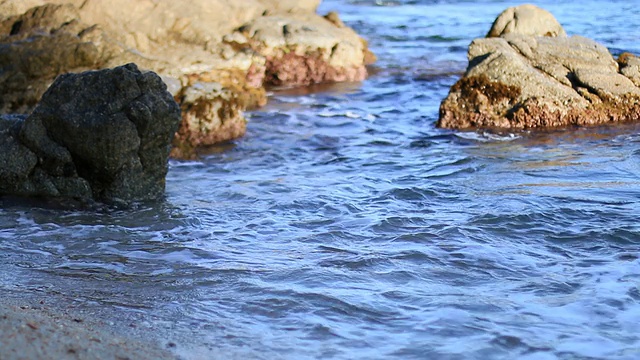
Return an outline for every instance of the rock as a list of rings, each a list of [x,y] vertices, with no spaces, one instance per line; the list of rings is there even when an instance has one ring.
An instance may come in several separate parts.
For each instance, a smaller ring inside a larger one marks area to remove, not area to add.
[[[257,108],[266,104],[266,90],[262,87],[254,87],[246,81],[246,73],[239,71],[216,71],[211,73],[193,74],[182,78],[184,85],[175,96],[181,107],[182,113],[182,121],[173,142],[172,157],[182,159],[193,159],[197,157],[197,148],[229,141],[245,135],[247,122],[243,113],[245,109]]]
[[[599,124],[618,121],[640,120],[640,89],[633,81],[638,81],[638,59],[629,55],[621,60],[622,71],[605,46],[581,36],[563,37],[543,37],[509,33],[497,38],[475,39],[468,50],[469,66],[462,79],[453,85],[446,99],[442,102],[437,126],[448,128],[508,128],[515,129]]]
[[[114,51],[104,39],[104,34],[100,29],[86,25],[78,20],[78,9],[71,5],[58,5],[49,4],[33,8],[21,15],[12,17],[0,23],[0,112],[9,113],[27,113],[33,108],[56,76],[63,73],[97,68],[108,61]]]
[[[629,78],[634,84],[636,86],[640,87],[640,58],[632,54],[628,53],[622,53],[618,59],[618,63],[620,67],[620,73]]]
[[[262,1],[254,0],[233,1],[229,0],[191,0],[187,3],[170,0],[111,0],[107,2],[103,0],[45,0],[46,3],[60,4],[71,3],[78,9],[83,22],[97,25],[109,32],[114,39],[124,44],[126,48],[132,48],[141,52],[146,57],[150,57],[167,62],[176,70],[181,66],[193,64],[185,62],[175,62],[184,55],[192,59],[205,54],[204,45],[208,42],[219,42],[221,37],[246,22],[263,14],[268,8]],[[174,49],[191,48],[192,53],[183,55],[169,51],[172,46]],[[147,51],[137,48],[139,44],[148,45]]]
[[[229,0],[192,0],[188,5],[170,0],[143,0],[132,2],[128,0],[114,0],[107,2],[100,0],[1,0],[0,5],[12,10],[9,14],[26,8],[25,4],[41,6],[37,8],[29,7],[29,14],[18,13],[0,22],[0,43],[8,44],[38,35],[57,33],[58,29],[65,28],[65,33],[77,36],[101,49],[105,46],[111,50],[110,57],[101,59],[97,67],[120,65],[124,62],[135,61],[161,74],[179,78],[184,75],[204,73],[221,69],[225,71],[232,69],[248,71],[254,62],[251,56],[231,59],[219,56],[221,51],[227,49],[222,40],[225,35],[232,34],[238,27],[269,15],[295,19],[300,18],[302,22],[307,17],[315,21],[322,18],[314,14],[320,0],[294,1],[252,0],[233,1]],[[94,29],[104,36],[86,39],[84,34]],[[334,43],[341,42],[344,38],[335,38]],[[21,36],[16,38],[16,30],[20,30]],[[334,36],[342,36],[342,32],[334,32]],[[279,26],[276,31],[283,30]],[[66,10],[52,10],[62,8]]]
[[[328,19],[312,14],[298,14],[294,16],[273,15],[260,17],[239,28],[235,34],[225,38],[227,43],[238,48],[248,47],[266,59],[264,83],[272,85],[298,86],[324,82],[351,81],[360,81],[366,78],[367,72],[365,66],[372,58],[365,41],[351,29],[345,26],[334,12]]]
[[[500,14],[494,22],[487,36],[488,37],[499,37],[506,34],[511,33],[533,36],[547,36],[551,37],[562,36],[566,36],[566,33],[560,24],[550,12],[531,4],[525,4],[508,8]]]
[[[24,196],[77,198],[86,201],[93,200],[124,204],[136,201],[159,199],[164,191],[167,162],[171,141],[180,120],[179,109],[160,77],[151,72],[142,73],[133,63],[116,68],[59,76],[43,96],[30,116],[3,116],[0,125],[0,180],[0,194],[12,194]]]
[[[3,179],[0,187],[12,192],[18,191],[23,182],[26,181],[29,175],[35,167],[38,160],[37,156],[26,147],[19,142],[19,132],[24,120],[25,116],[2,115],[0,118],[0,179]]]
[[[246,122],[243,113],[249,106],[266,103],[264,85],[304,85],[316,82],[362,80],[366,75],[365,64],[374,58],[364,42],[333,13],[327,20],[315,14],[319,0],[292,1],[258,0],[193,0],[187,5],[171,0],[18,0],[0,0],[0,9],[8,9],[0,18],[0,113],[29,113],[58,74],[113,67],[132,62],[143,68],[154,71],[168,79],[171,91],[178,101],[192,99],[193,87],[195,83],[215,82],[219,84],[203,87],[214,89],[223,88],[224,97],[218,92],[198,97],[198,107],[191,103],[183,103],[183,120],[191,122],[182,126],[177,145],[183,149],[191,149],[196,145],[211,145],[210,141],[227,141],[243,136]],[[204,110],[209,109],[234,109],[228,111]],[[183,151],[173,151],[174,155],[188,153]],[[198,128],[207,133],[197,135]]]
[[[0,0],[0,21],[13,16],[22,14],[29,9],[36,6],[40,6],[44,4],[44,0]]]
[[[238,94],[214,82],[198,82],[189,87],[184,89],[180,96],[183,117],[178,131],[174,140],[174,146],[171,153],[174,158],[194,158],[198,147],[209,145],[241,137],[246,131],[246,119],[242,116],[243,104],[238,98]]]
[[[267,8],[270,13],[297,13],[315,13],[317,9],[321,2],[320,0],[260,0]]]

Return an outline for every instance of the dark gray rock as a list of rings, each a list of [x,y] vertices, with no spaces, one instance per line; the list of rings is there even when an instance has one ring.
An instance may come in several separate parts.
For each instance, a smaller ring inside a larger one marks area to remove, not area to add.
[[[37,156],[18,141],[20,128],[24,121],[24,116],[0,116],[0,177],[3,181],[0,184],[0,189],[6,189],[6,191],[19,192],[19,186],[27,181],[29,175],[36,166],[37,162]]]
[[[61,75],[45,93],[30,116],[4,116],[0,118],[0,193],[27,196],[60,197],[102,201],[109,203],[127,203],[160,198],[163,194],[171,141],[181,120],[180,109],[158,75],[151,72],[142,73],[133,63],[116,68],[75,74]]]

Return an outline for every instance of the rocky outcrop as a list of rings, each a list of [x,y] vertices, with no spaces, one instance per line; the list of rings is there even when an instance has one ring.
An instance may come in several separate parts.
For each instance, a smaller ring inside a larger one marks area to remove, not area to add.
[[[89,26],[77,20],[79,16],[77,8],[71,5],[49,5],[33,8],[21,15],[13,16],[0,23],[0,112],[9,113],[26,113],[31,111],[42,95],[51,84],[57,75],[72,71],[81,71],[100,67],[107,63],[112,53],[111,49],[104,40],[104,33],[98,28]]]
[[[196,147],[243,136],[246,122],[243,113],[245,108],[265,103],[264,85],[304,85],[316,82],[361,80],[366,76],[365,63],[373,59],[364,42],[334,14],[326,19],[314,13],[320,0],[290,1],[260,0],[193,0],[187,4],[170,0],[110,0],[0,0],[0,29],[0,113],[28,113],[58,74],[113,67],[132,62],[161,74],[167,83],[174,84],[172,92],[181,103],[183,111],[183,125],[176,141],[181,150],[174,151],[174,155],[193,157]],[[212,89],[212,94],[204,94],[202,89]]]
[[[592,40],[578,36],[533,36],[526,30],[524,34],[515,31],[504,33],[499,37],[474,40],[468,48],[469,66],[462,79],[453,85],[447,97],[441,104],[438,126],[448,128],[505,128],[516,129],[601,124],[610,122],[640,120],[640,89],[638,85],[638,59],[629,54],[620,58],[618,63],[604,46]],[[530,29],[529,25],[520,25],[511,29]],[[538,28],[539,32],[548,35],[549,29]],[[520,17],[521,22],[529,17]],[[510,11],[517,14],[519,10]]]
[[[291,13],[315,13],[317,9],[321,2],[320,0],[262,0],[261,2],[266,5],[270,12]]]
[[[180,110],[158,75],[151,72],[142,73],[133,63],[118,68],[59,76],[29,116],[4,115],[0,120],[0,194],[11,194],[25,196],[74,198],[86,201],[94,200],[112,203],[129,203],[133,201],[156,199],[163,195],[171,140],[180,120]]]
[[[351,29],[345,26],[334,12],[325,18],[312,14],[301,14],[295,17],[278,15],[260,17],[246,24],[233,33],[224,38],[225,43],[238,50],[248,49],[264,58],[264,83],[275,85],[306,85],[323,82],[362,81],[367,75],[365,65],[374,61],[375,57],[368,51],[366,42]]]

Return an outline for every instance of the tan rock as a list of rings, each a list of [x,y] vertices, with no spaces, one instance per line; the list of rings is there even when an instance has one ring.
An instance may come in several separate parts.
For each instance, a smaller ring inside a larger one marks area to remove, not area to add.
[[[29,112],[57,74],[110,67],[134,62],[143,68],[155,71],[165,78],[175,80],[173,85],[175,98],[185,101],[183,108],[185,125],[177,138],[187,141],[183,149],[232,139],[244,135],[245,123],[243,112],[246,107],[265,103],[263,84],[304,85],[316,82],[362,80],[366,75],[365,62],[375,59],[361,38],[334,15],[328,20],[314,14],[320,0],[291,1],[259,0],[193,0],[188,3],[164,0],[0,0],[0,9],[6,10],[0,18],[0,43],[9,45],[0,47],[0,112]]]
[[[469,47],[469,67],[463,78],[452,87],[448,96],[441,104],[438,126],[449,128],[527,128],[598,124],[615,121],[640,120],[640,90],[630,78],[619,72],[617,63],[605,47],[592,40],[580,36],[566,37],[535,37],[511,33],[499,38],[475,39]],[[627,60],[629,72],[633,73],[634,60]]]
[[[632,54],[628,53],[624,53],[619,56],[618,61],[620,68],[620,73],[629,78],[634,84],[636,86],[640,87],[640,58]]]
[[[290,13],[315,13],[321,1],[319,0],[261,0],[260,2],[264,4],[270,13],[284,12],[285,13],[289,12]]]
[[[245,135],[247,122],[243,113],[247,108],[255,108],[266,104],[266,93],[263,87],[257,88],[248,85],[244,79],[244,73],[236,71],[223,71],[187,76],[182,79],[185,84],[174,97],[181,104],[182,116],[182,121],[174,139],[171,154],[173,158],[191,159],[196,158],[198,148],[232,140]]]
[[[36,6],[40,6],[44,4],[44,0],[0,0],[0,21],[10,17],[22,14],[31,8]]]
[[[352,29],[344,26],[335,13],[331,15],[331,20],[312,14],[297,14],[293,16],[276,15],[260,17],[243,26],[225,40],[229,45],[242,48],[249,48],[266,59],[265,68],[265,83],[276,85],[306,85],[314,83],[341,81],[362,81],[367,75],[365,66],[370,57],[366,44]]]
[[[562,36],[566,36],[564,29],[550,12],[531,4],[524,4],[514,7],[510,7],[501,13],[494,22],[487,36],[488,37],[499,37],[509,33],[514,33],[533,36],[547,36],[551,37]]]
[[[224,35],[231,33],[240,26],[267,13],[304,13],[314,12],[319,3],[319,0],[299,1],[251,0],[234,1],[230,0],[190,0],[187,7],[184,3],[171,0],[112,0],[108,1],[98,0],[0,0],[0,9],[7,8],[5,14],[18,15],[33,7],[48,4],[72,4],[77,10],[77,19],[89,26],[97,25],[110,35],[110,40],[114,46],[120,46],[124,52],[135,52],[143,58],[152,59],[151,64],[153,70],[178,76],[193,71],[196,64],[201,64],[199,70],[208,71],[219,68],[230,68],[222,59],[216,57],[218,50],[217,44],[221,42]],[[120,65],[115,61],[111,65]],[[122,62],[130,62],[129,58]]]
[[[236,138],[244,135],[246,128],[246,121],[242,115],[243,107],[237,98],[238,94],[222,87],[219,83],[211,82],[199,82],[183,89],[181,96],[182,122],[174,140],[174,145],[171,156],[178,158],[195,158],[197,147],[209,145]]]

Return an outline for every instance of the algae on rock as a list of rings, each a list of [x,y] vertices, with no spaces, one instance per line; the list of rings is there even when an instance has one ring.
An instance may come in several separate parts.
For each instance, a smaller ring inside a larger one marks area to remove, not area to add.
[[[541,9],[529,5],[507,9],[498,19],[518,14],[518,26],[508,26],[497,20],[493,27],[509,29],[496,32],[501,36],[477,39],[472,42],[468,49],[469,66],[465,74],[450,90],[440,107],[440,115],[437,126],[447,128],[502,128],[517,129],[601,124],[611,122],[640,120],[639,60],[631,54],[624,54],[616,62],[606,47],[592,40],[579,36],[566,37],[557,27],[557,22],[545,17],[533,16],[541,13],[551,15]],[[534,12],[529,16],[522,15],[529,12]]]

